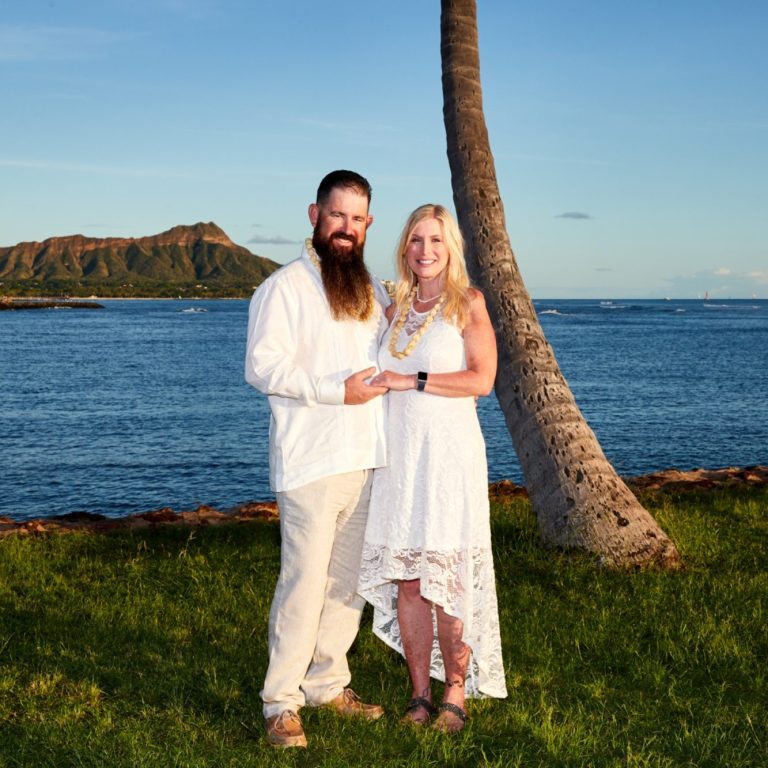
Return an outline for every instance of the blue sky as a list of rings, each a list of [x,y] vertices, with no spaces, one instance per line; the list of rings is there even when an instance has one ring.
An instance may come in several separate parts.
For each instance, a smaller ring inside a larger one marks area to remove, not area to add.
[[[367,175],[375,189],[366,256],[379,277],[392,277],[392,251],[407,213],[425,201],[453,204],[442,117],[438,0],[315,3],[299,0],[5,0],[0,25],[0,245],[77,233],[93,236],[142,236],[198,221],[215,221],[236,242],[283,263],[297,256],[298,244],[310,231],[306,211],[322,174],[340,166]],[[479,0],[479,29],[485,110],[511,241],[528,288],[534,298],[749,297],[768,298],[768,3],[744,1],[594,2]]]

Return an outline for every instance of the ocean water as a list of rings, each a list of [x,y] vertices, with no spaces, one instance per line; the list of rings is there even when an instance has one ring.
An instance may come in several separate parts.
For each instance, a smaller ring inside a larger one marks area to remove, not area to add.
[[[19,519],[81,511],[117,516],[169,506],[181,511],[205,502],[223,510],[245,501],[272,498],[267,477],[268,410],[265,398],[244,383],[242,372],[248,301],[105,300],[105,310],[42,310],[0,313],[0,514]],[[544,301],[535,302],[543,327],[583,412],[620,475],[636,475],[670,467],[689,468],[768,463],[768,301]],[[480,400],[479,411],[488,449],[490,481],[506,478],[522,482],[520,468],[494,396]]]

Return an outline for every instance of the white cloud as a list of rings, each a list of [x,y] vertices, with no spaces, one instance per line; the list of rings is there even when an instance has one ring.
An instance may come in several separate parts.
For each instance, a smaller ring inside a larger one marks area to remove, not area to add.
[[[723,267],[713,270],[712,274],[716,276],[722,276],[720,277],[729,276],[733,273],[731,272],[733,271],[728,268]]]
[[[258,235],[255,235],[247,241],[250,244],[288,245],[293,245],[300,244],[300,241],[289,239],[279,235],[270,237]]]

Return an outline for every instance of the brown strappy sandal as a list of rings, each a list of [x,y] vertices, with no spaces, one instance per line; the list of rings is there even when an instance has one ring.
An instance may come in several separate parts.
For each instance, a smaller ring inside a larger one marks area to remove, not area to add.
[[[421,697],[414,697],[408,703],[406,707],[405,714],[401,719],[401,723],[409,725],[415,725],[419,726],[427,724],[432,717],[434,717],[437,711],[433,704],[425,698]],[[416,719],[410,715],[420,709],[426,710],[427,715],[427,719]]]
[[[458,706],[444,701],[438,708],[438,716],[431,727],[436,730],[446,733],[458,733],[463,729],[468,719],[467,713]]]

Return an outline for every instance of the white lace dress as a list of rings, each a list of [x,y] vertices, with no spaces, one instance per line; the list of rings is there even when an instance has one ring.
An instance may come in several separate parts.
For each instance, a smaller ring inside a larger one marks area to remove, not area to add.
[[[375,471],[359,581],[359,593],[374,606],[374,634],[403,654],[397,615],[397,580],[419,579],[421,595],[464,623],[463,639],[472,650],[465,686],[466,696],[506,696],[490,535],[486,454],[474,397],[452,398],[412,390],[387,393],[388,421],[387,431],[388,465]],[[463,338],[457,328],[438,314],[411,354],[402,360],[391,357],[387,347],[394,322],[385,336],[379,354],[379,368],[410,374],[423,370],[430,373],[449,372],[466,369]],[[401,351],[426,316],[412,311],[396,345]],[[444,681],[444,671],[435,626],[430,676]]]

